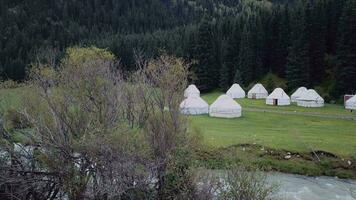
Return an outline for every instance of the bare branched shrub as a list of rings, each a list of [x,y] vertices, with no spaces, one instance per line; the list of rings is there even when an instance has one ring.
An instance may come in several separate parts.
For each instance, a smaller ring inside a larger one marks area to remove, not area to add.
[[[222,187],[223,187],[221,179],[218,174],[217,174],[205,169],[198,169],[195,174],[195,178],[194,182],[195,182],[197,186],[196,193],[195,195],[197,200],[216,199],[218,199],[218,195]]]
[[[188,122],[186,117],[180,113],[179,105],[183,98],[183,92],[186,87],[189,65],[181,59],[165,55],[149,61],[138,60],[138,70],[126,78],[119,72],[120,67],[115,57],[108,51],[92,47],[87,48],[69,48],[58,66],[54,66],[54,59],[49,59],[49,63],[44,64],[40,62],[33,66],[30,75],[31,88],[26,97],[24,109],[10,111],[7,117],[11,122],[1,130],[0,153],[0,192],[17,199],[147,199],[212,199],[215,188],[208,184],[203,187],[197,187],[192,163],[194,150],[199,147],[200,137],[194,134],[194,130],[188,131]],[[270,191],[262,188],[262,182],[255,181],[256,176],[250,176],[228,171],[233,179],[226,179],[230,186],[219,190],[228,198],[241,197],[247,199],[255,197],[260,199]],[[250,181],[246,184],[242,179]]]
[[[167,55],[163,55],[157,59],[150,61],[132,77],[136,86],[141,94],[139,100],[141,102],[135,105],[142,105],[140,114],[137,118],[146,120],[138,120],[144,122],[143,131],[150,148],[153,159],[154,166],[151,171],[155,176],[157,180],[156,185],[158,199],[164,199],[187,198],[192,193],[186,192],[192,188],[189,173],[188,175],[190,158],[189,147],[190,143],[187,131],[187,121],[185,117],[180,114],[179,105],[183,98],[183,92],[187,84],[188,66],[184,61]],[[181,159],[185,160],[185,162],[176,162]]]
[[[52,197],[58,197],[53,191],[61,192],[71,199],[95,198],[100,199],[106,198],[111,199],[119,197],[128,189],[146,184],[148,174],[140,168],[145,168],[144,158],[142,151],[144,144],[135,132],[127,126],[125,117],[121,113],[123,108],[122,95],[123,80],[117,68],[117,64],[113,55],[106,51],[92,47],[90,48],[71,48],[67,50],[67,54],[58,68],[41,64],[35,65],[30,73],[33,89],[27,96],[24,110],[19,111],[17,119],[23,119],[28,124],[28,128],[14,129],[12,135],[21,135],[29,140],[28,147],[38,149],[35,155],[33,151],[31,159],[23,159],[15,154],[13,137],[7,138],[2,146],[9,154],[11,159],[8,165],[1,166],[3,181],[4,185],[18,187],[24,185],[23,178],[29,187],[15,191],[16,196],[25,199],[41,199],[30,190],[41,191],[35,188],[37,183],[49,181],[42,188],[52,188],[50,180],[54,183],[52,190],[48,190]],[[28,162],[32,163],[29,167],[25,166]]]
[[[264,200],[273,199],[272,195],[276,192],[276,185],[271,185],[267,182],[266,178],[266,174],[263,173],[256,170],[248,170],[247,168],[239,166],[235,166],[228,170],[227,170],[226,174],[222,177],[225,182],[225,187],[222,188],[220,196],[221,199],[233,199],[256,200]]]
[[[201,170],[197,175],[198,188],[197,193],[197,199],[211,199],[234,200],[268,200],[276,198],[275,193],[278,188],[275,184],[268,183],[265,174],[257,170],[251,169],[241,166],[233,166],[229,168],[231,169],[220,171],[215,171]]]

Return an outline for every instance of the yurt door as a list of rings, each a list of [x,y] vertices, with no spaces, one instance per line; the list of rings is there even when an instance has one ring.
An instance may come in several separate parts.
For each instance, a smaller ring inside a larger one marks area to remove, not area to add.
[[[273,105],[276,106],[278,105],[278,99],[273,99]]]
[[[252,99],[256,99],[256,93],[253,93],[252,95]]]

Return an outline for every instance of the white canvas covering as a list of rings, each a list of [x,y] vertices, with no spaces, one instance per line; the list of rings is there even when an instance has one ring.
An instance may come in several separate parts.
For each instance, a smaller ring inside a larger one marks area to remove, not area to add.
[[[235,83],[235,84],[232,85],[230,89],[226,92],[227,95],[234,99],[237,98],[245,98],[246,94],[244,90],[242,89],[240,85]]]
[[[198,97],[200,96],[200,92],[197,87],[193,84],[189,85],[188,87],[184,92],[184,96],[185,98],[190,97]]]
[[[286,105],[290,105],[290,97],[286,94],[282,88],[276,88],[266,99],[266,104],[269,105],[276,105],[281,106]]]
[[[212,117],[231,118],[236,118],[241,116],[241,111],[242,109],[240,105],[229,96],[227,95],[220,95],[210,107],[209,111],[209,115]]]
[[[183,101],[181,102],[180,107],[181,113],[191,115],[207,114],[209,111],[209,107],[208,103],[204,101],[201,97],[188,97]]]
[[[356,95],[354,95],[354,96],[346,101],[345,106],[346,109],[355,110],[356,110]]]
[[[324,100],[315,90],[311,89],[307,90],[309,91],[303,93],[301,97],[297,98],[297,104],[298,106],[307,107],[323,107],[324,105]]]
[[[307,92],[307,88],[303,87],[301,87],[297,89],[291,96],[291,102],[297,102],[297,98],[301,97],[304,92]]]
[[[254,86],[254,87],[249,90],[248,94],[248,98],[257,99],[262,99],[267,97],[268,96],[268,92],[264,87],[262,84],[258,83]]]

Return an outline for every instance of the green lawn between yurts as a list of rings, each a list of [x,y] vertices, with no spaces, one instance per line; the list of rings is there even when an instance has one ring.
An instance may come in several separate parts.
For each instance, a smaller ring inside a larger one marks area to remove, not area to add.
[[[309,112],[332,116],[349,115],[356,115],[356,112],[352,113],[344,109],[342,105],[334,105],[326,104],[324,108],[304,108],[293,105],[284,107],[266,106],[264,100],[238,99],[236,101],[241,104],[243,111],[243,117],[234,119],[226,119],[212,118],[207,115],[197,116],[190,116],[192,127],[200,129],[207,144],[216,147],[227,147],[231,145],[248,143],[251,144],[257,144],[276,149],[283,149],[291,151],[305,152],[309,152],[313,150],[320,150],[330,152],[337,155],[344,156],[356,156],[356,122],[352,120],[332,119],[317,117],[258,112],[244,111],[244,108],[256,108],[266,110],[294,111],[301,112]],[[222,93],[215,92],[201,96],[210,104]]]

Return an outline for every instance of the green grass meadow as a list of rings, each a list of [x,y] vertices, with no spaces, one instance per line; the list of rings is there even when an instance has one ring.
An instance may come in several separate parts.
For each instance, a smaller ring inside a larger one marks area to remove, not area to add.
[[[286,115],[275,113],[243,111],[242,118],[228,119],[212,118],[207,115],[195,116],[190,116],[191,126],[200,129],[203,134],[205,142],[213,147],[226,147],[237,144],[259,144],[271,148],[302,152],[310,152],[314,150],[321,150],[342,156],[356,156],[356,121],[351,120],[333,119],[318,117],[294,115]],[[250,108],[273,109],[284,111],[288,111],[309,112],[332,115],[354,115],[356,113],[345,110],[342,105],[334,105],[328,104],[323,108],[305,108],[294,105],[283,107],[269,106],[265,105],[263,100],[240,99],[236,101],[241,104],[242,108]],[[215,92],[202,96],[210,105],[221,93]]]
[[[16,109],[22,106],[23,102],[23,101],[25,98],[25,92],[31,88],[27,87],[18,87],[20,88],[6,89],[1,89],[0,92],[0,109],[6,110],[11,108]]]

